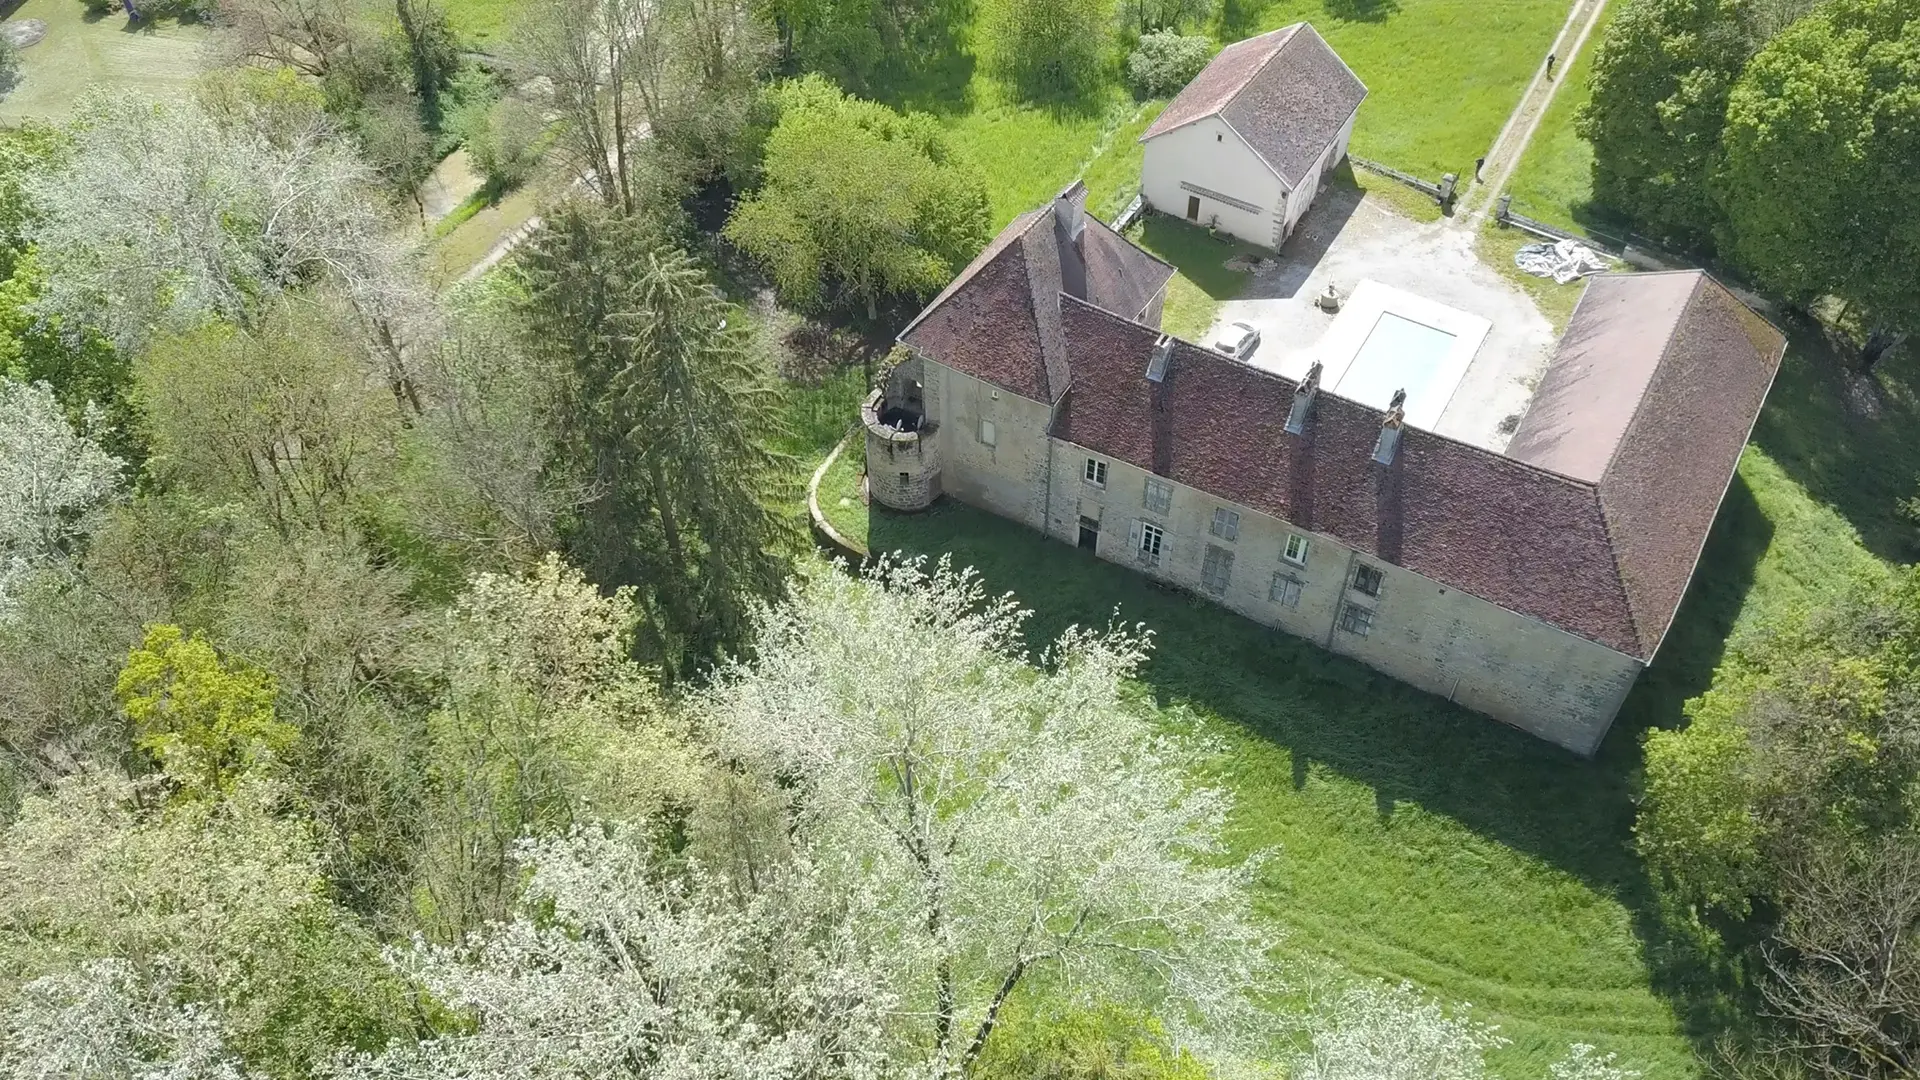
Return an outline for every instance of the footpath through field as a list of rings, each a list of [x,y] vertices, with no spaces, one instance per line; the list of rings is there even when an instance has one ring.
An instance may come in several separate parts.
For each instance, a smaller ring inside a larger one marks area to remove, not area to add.
[[[1450,220],[1451,225],[1478,229],[1516,170],[1553,99],[1597,25],[1608,0],[1575,0],[1564,25],[1552,44],[1548,55],[1553,58],[1552,75],[1544,58],[1522,98],[1488,152],[1481,179],[1470,183],[1461,199],[1459,211]]]

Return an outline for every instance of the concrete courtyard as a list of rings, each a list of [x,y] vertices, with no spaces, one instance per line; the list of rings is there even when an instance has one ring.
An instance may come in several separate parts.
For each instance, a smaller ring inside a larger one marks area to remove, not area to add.
[[[1372,280],[1489,321],[1491,327],[1432,430],[1495,451],[1504,450],[1519,415],[1523,414],[1554,347],[1555,332],[1529,296],[1477,258],[1472,231],[1443,222],[1419,223],[1364,199],[1360,190],[1337,183],[1323,191],[1281,253],[1262,262],[1239,298],[1225,302],[1204,341],[1212,343],[1220,326],[1237,320],[1257,327],[1263,340],[1249,363],[1294,379],[1305,375],[1335,317],[1313,303],[1331,285],[1347,298],[1363,280]]]

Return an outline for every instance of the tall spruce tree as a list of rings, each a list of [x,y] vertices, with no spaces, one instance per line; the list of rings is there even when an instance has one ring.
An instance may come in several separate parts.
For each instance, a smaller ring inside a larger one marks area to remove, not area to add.
[[[559,349],[570,374],[564,452],[591,492],[570,532],[575,557],[602,586],[633,585],[641,606],[641,650],[673,676],[721,655],[745,641],[752,603],[778,595],[790,567],[793,528],[775,508],[785,480],[769,441],[779,422],[777,393],[767,361],[746,325],[687,255],[662,241],[645,220],[574,202],[552,214],[522,260],[525,326],[534,348]]]

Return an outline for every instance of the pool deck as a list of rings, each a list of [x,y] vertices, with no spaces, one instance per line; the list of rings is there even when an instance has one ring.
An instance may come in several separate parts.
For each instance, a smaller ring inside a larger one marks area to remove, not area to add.
[[[1312,348],[1255,355],[1250,362],[1292,379],[1303,378],[1314,360],[1322,364],[1321,385],[1328,391],[1375,408],[1387,409],[1396,391],[1406,390],[1405,417],[1410,426],[1439,431],[1444,414],[1491,328],[1491,321],[1372,280],[1361,281]]]
[[[1547,365],[1554,345],[1554,330],[1530,297],[1477,257],[1471,232],[1412,220],[1332,187],[1323,191],[1284,250],[1259,268],[1241,297],[1221,305],[1219,322],[1246,321],[1260,330],[1263,341],[1249,363],[1293,377],[1303,374],[1340,318],[1317,309],[1312,301],[1332,284],[1351,305],[1367,280],[1487,323],[1484,337],[1435,422],[1419,426],[1495,452],[1503,452]],[[1346,355],[1359,347],[1377,318],[1368,321]]]

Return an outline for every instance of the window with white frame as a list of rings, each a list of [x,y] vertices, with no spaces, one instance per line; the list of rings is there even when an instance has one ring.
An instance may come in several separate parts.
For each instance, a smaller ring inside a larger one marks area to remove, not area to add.
[[[1283,571],[1273,573],[1270,589],[1269,600],[1289,609],[1297,609],[1302,593],[1304,584],[1301,579]]]
[[[979,424],[979,431],[978,438],[981,443],[990,447],[995,446],[997,441],[997,432],[994,423],[989,420],[982,419]]]
[[[1223,508],[1215,508],[1210,529],[1212,535],[1230,541],[1236,540],[1240,518],[1238,512]]]
[[[1297,566],[1306,566],[1309,547],[1309,541],[1303,534],[1293,533],[1288,536],[1282,552],[1282,559]]]
[[[1206,548],[1202,566],[1201,581],[1205,591],[1215,596],[1223,595],[1230,581],[1234,555],[1232,551],[1209,543]]]
[[[1097,487],[1105,487],[1108,474],[1108,463],[1092,458],[1087,458],[1084,465],[1083,475],[1086,482]]]
[[[1149,511],[1163,515],[1169,513],[1173,489],[1170,483],[1149,476],[1145,482],[1143,505]]]
[[[1383,581],[1383,572],[1377,568],[1363,563],[1356,565],[1352,585],[1355,590],[1370,597],[1378,597]]]
[[[1340,629],[1360,637],[1369,637],[1374,615],[1371,610],[1348,602],[1342,606],[1339,622]]]
[[[1136,520],[1133,525],[1132,538],[1137,560],[1143,565],[1158,566],[1167,545],[1164,531],[1161,527],[1150,522]]]

